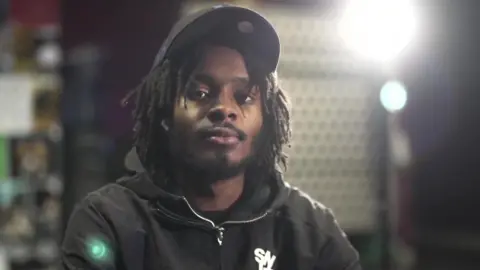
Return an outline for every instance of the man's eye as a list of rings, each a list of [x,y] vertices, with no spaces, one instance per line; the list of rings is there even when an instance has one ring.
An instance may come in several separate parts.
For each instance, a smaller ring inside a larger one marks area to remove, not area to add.
[[[195,91],[193,95],[194,95],[194,97],[198,99],[202,99],[206,97],[208,93],[204,91],[198,90],[200,91]]]
[[[242,94],[237,94],[236,97],[237,102],[241,105],[245,104],[249,104],[253,102],[254,101],[254,97],[247,93],[240,93]]]
[[[244,103],[249,103],[253,102],[253,98],[247,95],[244,100]]]
[[[193,100],[201,100],[207,97],[208,97],[208,90],[207,90],[203,88],[199,88],[188,91],[188,99]]]

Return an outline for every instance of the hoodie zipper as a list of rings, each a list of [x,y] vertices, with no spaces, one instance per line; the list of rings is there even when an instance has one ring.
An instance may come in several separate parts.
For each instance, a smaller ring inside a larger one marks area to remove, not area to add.
[[[212,221],[206,218],[205,218],[196,212],[185,197],[182,197],[182,198],[185,202],[193,214],[200,219],[210,224],[212,227],[216,232],[216,238],[219,245],[220,246],[222,246],[223,242],[224,234],[224,228],[220,226],[214,225],[216,224]]]
[[[270,211],[266,211],[266,212],[262,214],[262,215],[249,220],[239,221],[227,221],[221,224],[221,225],[238,224],[245,224],[252,223],[264,218],[265,217],[270,213]]]
[[[203,221],[207,222],[212,225],[212,227],[216,232],[217,241],[220,247],[221,246],[222,246],[224,238],[224,234],[225,230],[224,227],[225,225],[234,224],[245,224],[252,223],[261,219],[267,216],[270,212],[271,211],[267,211],[260,216],[257,217],[249,220],[241,221],[228,221],[224,222],[219,225],[215,225],[215,223],[209,219],[205,218],[196,212],[185,197],[181,197],[185,202],[193,214]]]
[[[221,248],[223,243],[224,237],[224,231],[225,233],[224,225],[231,224],[245,224],[254,222],[259,220],[265,217],[269,214],[270,211],[267,211],[263,214],[262,215],[252,219],[243,221],[228,221],[224,222],[219,225],[214,225],[216,224],[212,221],[202,216],[196,212],[185,197],[181,197],[185,202],[193,214],[203,221],[207,222],[212,225],[216,232],[216,239],[218,243],[220,250],[219,248],[218,258],[221,258],[222,258],[221,253]],[[222,263],[221,259],[220,259],[218,263],[218,269],[222,270]]]
[[[206,218],[197,213],[193,208],[185,197],[177,196],[174,197],[180,198],[185,202],[190,210],[196,217],[205,222],[209,224],[212,228],[206,228],[209,227],[198,223],[182,220],[171,215],[168,212],[162,211],[160,207],[155,208],[166,216],[171,219],[175,220],[182,223],[188,224],[192,226],[198,226],[202,228],[207,230],[212,229],[216,232],[216,239],[218,244],[219,250],[218,249],[219,254],[218,258],[221,258],[221,248],[223,243],[225,230],[224,227],[225,225],[234,224],[245,224],[252,223],[261,219],[267,216],[271,211],[267,211],[260,216],[253,218],[249,220],[239,221],[228,221],[224,222],[217,226],[213,221]],[[220,259],[218,269],[222,269],[222,263]]]
[[[195,211],[186,198],[186,197],[174,195],[172,196],[183,200],[186,204],[190,210],[195,216],[203,221],[207,222],[215,232],[216,234],[216,239],[219,246],[222,246],[224,238],[224,231],[225,233],[224,225],[237,224],[246,224],[255,222],[267,216],[270,212],[271,211],[267,211],[260,216],[253,218],[249,220],[239,221],[228,221],[224,222],[219,225],[217,225],[212,221],[202,216]],[[184,221],[185,223],[190,224],[196,226],[200,225],[199,224],[192,222]],[[165,215],[170,216],[168,217],[177,220],[178,219],[168,215],[167,213],[162,213]],[[156,209],[160,211],[165,212],[158,208]]]

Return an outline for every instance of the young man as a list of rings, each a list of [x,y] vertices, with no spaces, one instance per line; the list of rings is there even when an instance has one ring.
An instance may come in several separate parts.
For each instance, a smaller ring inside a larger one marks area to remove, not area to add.
[[[157,55],[152,69],[140,86],[126,98],[136,95],[135,124],[135,148],[127,155],[126,166],[135,173],[88,195],[72,214],[62,247],[62,262],[65,269],[155,269],[186,270],[194,269],[325,270],[360,270],[359,257],[337,224],[330,210],[284,182],[282,173],[286,168],[286,157],[282,149],[290,140],[290,113],[285,92],[278,86],[275,72],[280,50],[278,37],[273,27],[259,14],[244,8],[222,5],[199,12],[183,19],[176,24]]]

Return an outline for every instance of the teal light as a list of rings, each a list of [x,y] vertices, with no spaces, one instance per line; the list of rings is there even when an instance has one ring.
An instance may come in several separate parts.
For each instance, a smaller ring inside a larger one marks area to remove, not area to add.
[[[104,241],[98,238],[92,238],[87,240],[86,245],[87,253],[92,260],[99,262],[104,262],[109,260],[110,254],[110,249],[107,243]]]

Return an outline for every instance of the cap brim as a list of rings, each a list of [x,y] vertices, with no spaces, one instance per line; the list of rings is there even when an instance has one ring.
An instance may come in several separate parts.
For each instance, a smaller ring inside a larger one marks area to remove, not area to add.
[[[272,72],[276,70],[280,53],[280,45],[279,38],[275,30],[268,20],[258,13],[249,9],[236,6],[230,6],[226,5],[205,10],[193,14],[179,21],[174,27],[158,54],[154,63],[154,67],[160,64],[167,56],[181,52],[182,49],[190,46],[199,40],[206,36],[216,32],[229,31],[235,31],[246,47],[257,55],[262,58],[264,65],[268,72]],[[241,24],[247,23],[252,27],[246,30],[241,28]]]

